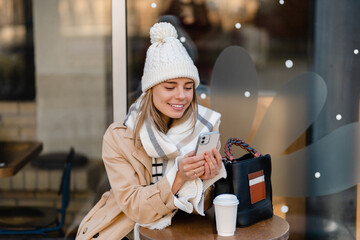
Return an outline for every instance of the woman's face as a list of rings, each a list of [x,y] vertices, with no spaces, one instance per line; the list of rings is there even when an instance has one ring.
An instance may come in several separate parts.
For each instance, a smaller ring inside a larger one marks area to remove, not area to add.
[[[194,82],[192,79],[186,78],[177,78],[175,79],[171,79],[161,83],[153,87],[153,102],[156,108],[165,116],[171,118],[181,118],[186,110],[189,106],[193,100]]]

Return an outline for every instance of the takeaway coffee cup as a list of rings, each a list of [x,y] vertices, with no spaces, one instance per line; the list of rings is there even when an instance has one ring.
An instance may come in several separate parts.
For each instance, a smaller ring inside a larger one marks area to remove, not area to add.
[[[232,194],[220,194],[222,195],[218,195],[214,200],[213,203],[215,207],[215,211],[216,227],[218,235],[223,236],[230,236],[234,235],[236,226],[237,210],[237,209],[239,202],[236,196]]]

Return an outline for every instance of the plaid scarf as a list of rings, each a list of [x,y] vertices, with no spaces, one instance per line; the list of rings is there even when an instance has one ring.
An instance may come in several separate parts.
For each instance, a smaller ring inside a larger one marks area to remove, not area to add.
[[[166,167],[169,160],[173,160],[179,156],[183,156],[195,150],[198,137],[200,133],[212,131],[214,127],[220,120],[221,115],[214,111],[200,105],[198,105],[198,118],[195,125],[195,130],[193,130],[193,120],[194,118],[192,114],[186,119],[180,119],[173,124],[166,134],[161,132],[146,118],[143,125],[140,129],[140,139],[145,150],[148,155],[153,158],[153,162],[152,183],[159,181],[166,171]],[[132,104],[124,123],[127,127],[133,130],[135,127],[136,121],[139,114],[139,107],[143,94],[136,102]]]

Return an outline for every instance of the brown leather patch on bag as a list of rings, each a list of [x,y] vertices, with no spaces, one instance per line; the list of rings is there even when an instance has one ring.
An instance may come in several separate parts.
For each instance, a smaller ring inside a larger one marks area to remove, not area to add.
[[[248,174],[249,183],[250,189],[251,203],[253,204],[265,199],[266,198],[265,181],[264,171],[262,170],[256,172]]]

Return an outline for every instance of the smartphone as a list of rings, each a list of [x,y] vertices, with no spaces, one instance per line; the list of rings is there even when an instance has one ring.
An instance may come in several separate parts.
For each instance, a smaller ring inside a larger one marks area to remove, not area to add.
[[[203,154],[207,151],[211,151],[209,152],[212,153],[212,149],[217,147],[217,146],[219,142],[220,134],[217,130],[216,132],[211,132],[201,133],[199,136],[195,151],[195,155],[199,155]]]

